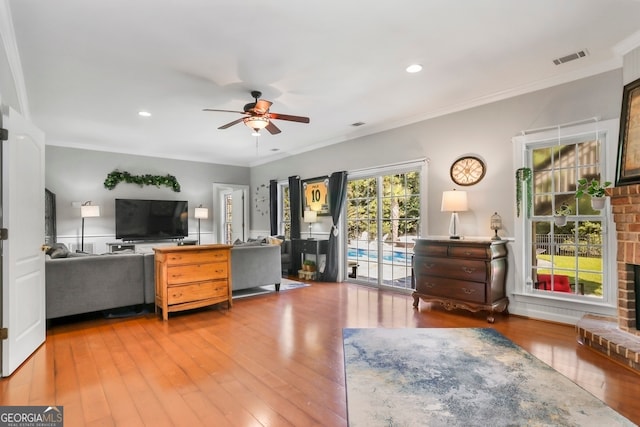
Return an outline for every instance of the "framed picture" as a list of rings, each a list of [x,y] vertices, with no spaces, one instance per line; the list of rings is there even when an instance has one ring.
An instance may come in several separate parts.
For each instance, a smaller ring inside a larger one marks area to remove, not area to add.
[[[329,183],[329,178],[326,176],[303,180],[302,183],[302,206],[303,212],[306,210],[311,210],[316,212],[320,216],[326,216],[330,214],[329,209],[328,187]]]
[[[621,116],[620,121],[620,129],[617,164],[616,185],[624,185],[640,183],[640,78],[624,86]]]

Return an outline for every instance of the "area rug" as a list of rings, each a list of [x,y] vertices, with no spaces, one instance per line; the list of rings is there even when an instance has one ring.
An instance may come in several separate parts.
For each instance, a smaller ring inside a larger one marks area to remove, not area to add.
[[[275,293],[275,285],[266,285],[263,286],[232,291],[232,298],[236,299],[254,296],[267,294],[271,293]],[[309,284],[288,279],[282,277],[280,288],[280,292],[311,286]]]
[[[401,426],[605,426],[631,426],[635,425],[586,391],[491,328],[422,329],[343,329],[343,336],[349,427]]]

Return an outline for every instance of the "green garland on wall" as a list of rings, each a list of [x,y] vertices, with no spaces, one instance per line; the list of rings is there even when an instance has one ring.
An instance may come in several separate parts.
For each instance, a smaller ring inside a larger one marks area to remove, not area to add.
[[[140,186],[147,185],[154,185],[158,187],[162,186],[166,186],[170,188],[175,192],[180,192],[180,185],[174,176],[168,174],[164,176],[147,174],[143,175],[132,175],[128,172],[122,172],[115,170],[108,174],[104,182],[105,188],[112,190],[121,182],[136,184]]]

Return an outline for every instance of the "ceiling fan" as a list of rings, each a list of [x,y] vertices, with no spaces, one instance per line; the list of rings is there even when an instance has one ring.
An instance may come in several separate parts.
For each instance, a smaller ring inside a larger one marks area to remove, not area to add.
[[[309,117],[296,116],[270,112],[269,109],[273,102],[262,99],[258,99],[263,95],[260,91],[252,91],[251,94],[255,101],[245,105],[243,111],[212,109],[203,109],[203,111],[224,112],[231,112],[245,115],[245,117],[240,118],[219,127],[218,129],[226,129],[242,121],[245,125],[254,130],[254,134],[258,136],[261,129],[265,129],[272,134],[277,134],[282,131],[270,120],[275,119],[304,123],[310,123]]]

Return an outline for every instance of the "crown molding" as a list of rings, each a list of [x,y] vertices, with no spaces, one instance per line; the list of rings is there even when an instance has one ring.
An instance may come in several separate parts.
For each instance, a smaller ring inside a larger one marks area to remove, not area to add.
[[[613,50],[616,54],[620,56],[624,56],[636,48],[640,46],[640,30],[638,31],[615,45],[614,44]]]

